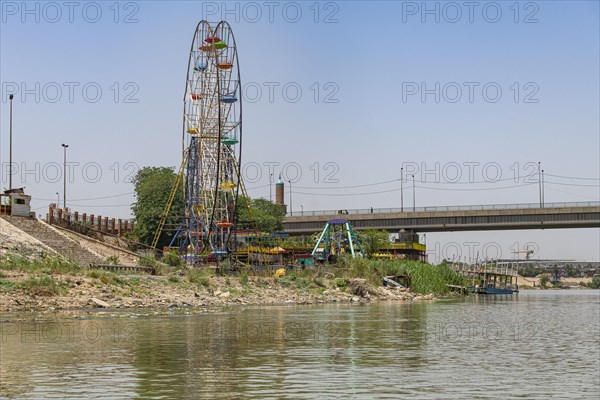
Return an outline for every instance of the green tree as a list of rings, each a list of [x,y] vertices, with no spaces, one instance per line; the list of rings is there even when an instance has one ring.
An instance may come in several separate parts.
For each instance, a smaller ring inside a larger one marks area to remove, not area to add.
[[[600,275],[594,275],[594,276],[591,281],[587,286],[593,289],[596,289],[600,288]]]
[[[539,281],[540,285],[542,288],[546,288],[548,283],[550,280],[550,274],[545,273],[540,275],[539,276]]]
[[[377,252],[388,244],[389,244],[389,235],[387,231],[383,230],[368,229],[358,233],[358,238],[363,249],[368,256],[370,256]]]
[[[134,230],[137,240],[150,246],[157,230],[170,193],[176,180],[177,176],[173,168],[163,167],[145,167],[140,169],[133,179],[135,193],[137,201],[132,204],[132,210],[135,216],[136,224]],[[174,225],[181,223],[183,214],[183,194],[180,186],[177,192],[171,207],[166,223]],[[171,230],[163,230],[157,245],[159,249],[169,244],[175,232]]]
[[[268,200],[260,198],[256,199],[245,198],[241,195],[238,202],[238,229],[258,229],[263,232],[273,233],[282,231],[283,227],[284,213],[281,207]],[[251,208],[251,213],[249,213],[248,206]]]

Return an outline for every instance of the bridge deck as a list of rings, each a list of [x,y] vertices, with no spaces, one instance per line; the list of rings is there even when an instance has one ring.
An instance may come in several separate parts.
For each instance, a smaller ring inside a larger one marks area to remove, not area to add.
[[[584,203],[557,203],[547,204],[541,209],[538,204],[474,206],[427,207],[402,212],[398,209],[377,209],[322,211],[305,212],[301,215],[287,216],[284,222],[285,233],[300,234],[313,233],[322,229],[323,225],[328,219],[344,217],[350,219],[355,229],[384,229],[390,231],[404,229],[419,232],[466,231],[487,230],[534,229],[579,228],[600,227],[600,202],[588,202]]]

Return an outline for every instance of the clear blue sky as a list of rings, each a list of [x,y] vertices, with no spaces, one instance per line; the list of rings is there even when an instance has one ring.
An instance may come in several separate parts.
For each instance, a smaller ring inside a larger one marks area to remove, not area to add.
[[[343,189],[348,186],[375,184],[400,178],[400,166],[415,173],[417,206],[538,202],[537,162],[546,172],[545,202],[599,200],[600,153],[599,98],[599,1],[475,2],[471,10],[461,2],[426,2],[393,2],[272,2],[158,2],[77,2],[1,2],[0,46],[2,187],[7,187],[8,135],[8,93],[15,88],[13,157],[18,167],[12,186],[25,186],[38,213],[45,215],[47,204],[62,195],[62,143],[69,144],[68,159],[75,164],[67,195],[73,209],[118,217],[129,217],[132,186],[126,179],[138,168],[149,165],[180,165],[182,101],[189,48],[196,23],[204,17],[214,22],[226,17],[236,36],[245,91],[244,118],[246,184],[252,196],[269,198],[269,163],[293,181],[293,210],[398,207],[400,202],[399,182]],[[466,251],[469,242],[499,243],[506,258],[516,243],[536,242],[541,258],[598,259],[598,229],[579,230],[495,232],[427,235],[431,249],[456,242]],[[404,182],[404,205],[412,208],[412,181]]]

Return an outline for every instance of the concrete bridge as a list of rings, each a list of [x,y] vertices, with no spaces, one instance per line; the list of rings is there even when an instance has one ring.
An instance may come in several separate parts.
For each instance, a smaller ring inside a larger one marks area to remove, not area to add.
[[[293,215],[288,214],[284,221],[284,230],[291,235],[311,234],[321,230],[328,219],[343,218],[349,219],[355,229],[383,229],[392,232],[402,229],[420,232],[468,231],[487,230],[540,229],[575,228],[600,228],[600,202],[567,202],[565,203],[547,203],[541,208],[539,203],[459,206],[424,207],[410,208],[383,208],[293,212]]]

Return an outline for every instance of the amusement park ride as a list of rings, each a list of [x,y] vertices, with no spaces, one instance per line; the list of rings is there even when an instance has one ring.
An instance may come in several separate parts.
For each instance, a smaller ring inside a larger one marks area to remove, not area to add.
[[[333,262],[336,257],[345,253],[348,247],[352,258],[356,258],[357,253],[364,257],[364,252],[350,223],[347,219],[331,219],[326,224],[311,254],[317,261],[324,261]]]
[[[242,144],[242,103],[240,70],[236,42],[230,25],[223,20],[215,25],[203,20],[196,26],[189,55],[184,100],[182,139],[182,162],[174,185],[169,196],[152,243],[152,248],[156,249],[177,192],[183,189],[184,213],[168,248],[175,249],[188,265],[203,265],[229,259],[232,265],[268,264],[269,257],[279,254],[279,248],[271,249],[265,247],[261,239],[264,235],[256,229],[250,232],[239,232],[238,212],[242,206],[247,207],[250,220],[253,212],[245,201],[248,197],[245,191],[240,172]],[[312,254],[318,260],[329,261],[331,257],[344,253],[347,248],[353,257],[364,254],[348,220],[331,220],[327,224]],[[325,246],[323,250],[318,251],[321,244]],[[245,221],[255,226],[255,221]]]
[[[240,69],[235,39],[230,25],[225,20],[213,25],[203,20],[196,26],[189,55],[184,102],[182,140],[182,163],[178,173],[177,181],[171,192],[152,244],[155,249],[177,191],[183,187],[184,201],[184,218],[170,245],[178,241],[188,263],[199,264],[203,260],[217,260],[230,256],[236,249],[236,213],[238,206],[238,196],[243,185],[240,176],[240,168],[242,141],[242,110]]]

